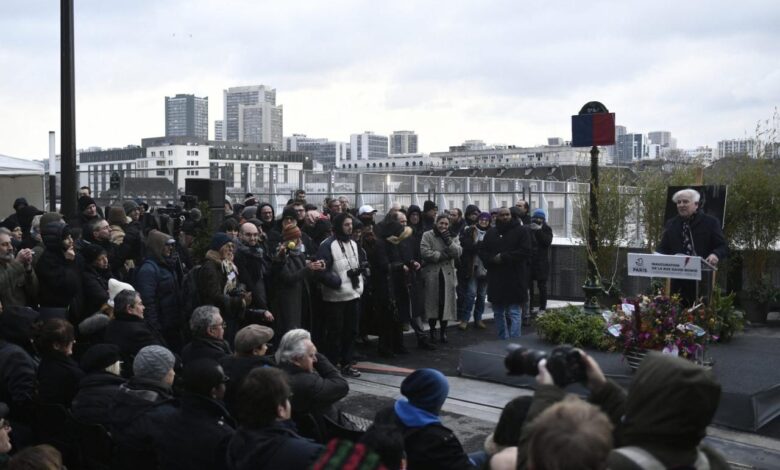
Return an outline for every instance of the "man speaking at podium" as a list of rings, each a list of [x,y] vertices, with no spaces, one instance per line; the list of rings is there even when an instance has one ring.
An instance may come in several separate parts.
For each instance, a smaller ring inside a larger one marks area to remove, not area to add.
[[[706,214],[700,209],[700,192],[689,188],[678,191],[672,196],[672,200],[676,205],[678,215],[670,219],[666,224],[662,238],[657,248],[658,253],[670,255],[681,255],[698,256],[713,267],[717,267],[719,261],[724,260],[728,254],[728,247],[719,222],[716,218]],[[689,281],[673,280],[671,284],[672,293],[680,293],[684,303],[690,306],[695,301],[696,291],[695,281]]]

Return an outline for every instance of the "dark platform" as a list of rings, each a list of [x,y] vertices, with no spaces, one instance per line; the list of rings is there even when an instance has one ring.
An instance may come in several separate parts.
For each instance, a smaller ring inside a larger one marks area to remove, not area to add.
[[[739,335],[729,343],[710,346],[709,353],[715,361],[713,369],[722,386],[721,401],[713,422],[718,425],[780,438],[780,381],[780,339],[750,335]],[[533,387],[536,381],[530,376],[507,376],[503,361],[509,341],[496,340],[483,342],[461,349],[459,369],[460,374],[466,377],[522,387]],[[610,353],[588,350],[589,354],[597,361],[606,375],[626,388],[630,388],[632,376],[630,369],[620,353]],[[549,352],[554,346],[538,338],[534,333],[512,341],[524,346]]]

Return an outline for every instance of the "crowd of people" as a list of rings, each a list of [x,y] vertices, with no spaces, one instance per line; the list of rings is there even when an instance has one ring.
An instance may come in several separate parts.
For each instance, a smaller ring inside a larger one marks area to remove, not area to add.
[[[408,354],[403,331],[412,329],[417,348],[429,350],[448,342],[447,326],[483,328],[486,298],[492,305],[498,338],[519,337],[524,319],[531,317],[531,291],[538,291],[538,312],[546,308],[546,283],[549,273],[548,250],[554,236],[542,209],[531,210],[526,201],[485,212],[473,205],[440,213],[434,201],[403,207],[394,203],[379,222],[372,207],[351,208],[347,198],[327,198],[321,206],[307,202],[305,192],[298,190],[277,218],[274,206],[248,194],[242,203],[225,202],[224,219],[212,234],[195,209],[179,222],[154,214],[143,201],[128,201],[101,210],[83,187],[76,216],[66,219],[54,212],[43,213],[19,197],[0,231],[0,467],[21,468],[27,454],[46,456],[58,451],[42,444],[44,410],[56,405],[78,423],[102,426],[112,441],[112,468],[269,468],[326,468],[347,453],[378,468],[512,468],[601,468],[612,456],[613,442],[643,448],[647,437],[675,425],[653,419],[674,419],[666,415],[652,416],[604,378],[593,360],[586,361],[593,398],[602,397],[606,415],[586,403],[569,398],[554,406],[542,386],[524,416],[497,428],[494,438],[504,435],[506,448],[467,455],[453,432],[442,425],[439,414],[449,391],[446,377],[434,369],[421,369],[408,376],[401,386],[402,399],[378,414],[369,430],[354,422],[338,403],[350,392],[346,377],[357,377],[355,343],[376,335],[379,355]],[[673,379],[699,382],[710,398],[693,424],[678,428],[691,433],[679,453],[656,453],[657,448],[674,447],[674,430],[645,450],[665,463],[681,463],[696,452],[702,429],[720,390],[699,372],[685,369]],[[580,451],[592,453],[585,467],[545,464],[548,459],[574,458],[559,452],[584,435]],[[539,382],[549,383],[541,363]]]

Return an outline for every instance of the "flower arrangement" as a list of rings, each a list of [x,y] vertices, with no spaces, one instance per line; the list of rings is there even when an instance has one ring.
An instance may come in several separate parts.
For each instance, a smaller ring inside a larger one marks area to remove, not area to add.
[[[604,316],[607,321],[607,331],[614,341],[615,349],[626,351],[637,349],[642,350],[657,350],[691,359],[702,353],[705,346],[709,341],[718,339],[712,332],[718,327],[718,318],[714,311],[700,304],[690,308],[684,308],[680,303],[680,298],[676,295],[668,296],[659,294],[654,296],[641,295],[635,298],[626,299],[611,312],[605,312]]]

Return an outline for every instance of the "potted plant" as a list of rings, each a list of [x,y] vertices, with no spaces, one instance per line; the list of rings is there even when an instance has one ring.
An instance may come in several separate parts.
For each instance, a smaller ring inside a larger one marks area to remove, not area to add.
[[[714,341],[721,342],[727,342],[737,333],[744,329],[744,324],[745,314],[734,306],[736,294],[733,292],[727,295],[723,294],[720,289],[714,289],[712,299],[709,307],[715,312],[715,323],[711,330],[711,334]]]
[[[780,299],[780,290],[774,286],[769,275],[764,273],[759,282],[748,289],[746,298],[742,301],[745,308],[747,320],[752,323],[765,323],[770,305],[776,302]]]

